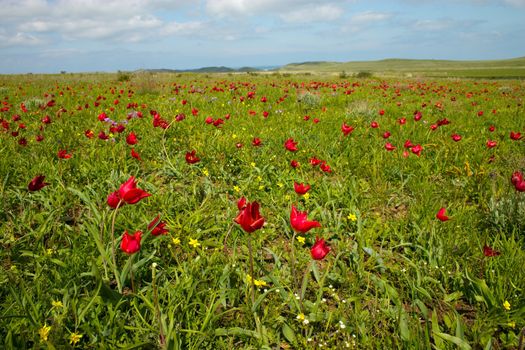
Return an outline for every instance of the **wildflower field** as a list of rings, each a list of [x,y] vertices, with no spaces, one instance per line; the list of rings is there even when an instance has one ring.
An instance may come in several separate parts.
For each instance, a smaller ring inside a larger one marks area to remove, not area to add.
[[[525,106],[525,82],[518,80],[446,80],[262,74],[213,75],[144,73],[127,76],[112,74],[0,76],[0,304],[0,348],[171,349],[516,349],[522,345],[525,322],[525,192]]]

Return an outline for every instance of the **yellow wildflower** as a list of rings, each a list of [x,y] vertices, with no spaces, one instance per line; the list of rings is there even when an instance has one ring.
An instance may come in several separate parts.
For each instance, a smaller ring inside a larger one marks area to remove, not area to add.
[[[305,237],[303,236],[298,236],[296,237],[297,241],[301,244],[304,244],[305,242]]]
[[[71,345],[75,345],[80,341],[83,336],[82,334],[78,334],[75,332],[70,334],[70,341],[69,341]]]
[[[511,306],[511,305],[506,299],[505,302],[503,304],[504,309],[508,311],[510,310]]]
[[[177,237],[173,237],[172,239],[172,243],[175,245],[179,245],[181,242],[179,238]]]
[[[55,308],[61,308],[63,307],[63,303],[60,301],[58,300],[54,301],[56,300],[52,301],[52,307]]]
[[[254,280],[254,284],[256,287],[260,287],[267,286],[267,282],[263,280],[256,280],[258,279]]]
[[[255,162],[251,162],[251,166],[254,167],[256,166],[256,163]]]
[[[347,219],[353,222],[354,222],[358,219],[357,218],[355,214],[349,214],[347,217]]]
[[[206,168],[202,170],[202,172],[205,176],[209,176],[209,172]]]
[[[233,188],[235,192],[240,192],[240,187],[238,186],[234,186]]]
[[[40,338],[42,341],[46,341],[48,340],[48,336],[51,329],[51,326],[46,325],[48,324],[43,324],[45,325],[41,327],[38,332],[39,332]]]
[[[281,188],[285,185],[281,183],[277,183],[278,187]]]
[[[309,193],[305,193],[303,196],[304,199],[307,200],[309,199],[310,195]]]
[[[299,313],[296,318],[297,320],[301,321],[301,322],[305,320],[305,316],[304,313]]]
[[[200,244],[197,239],[195,239],[191,238],[189,241],[189,245],[190,245],[194,248],[198,248],[196,247],[200,246]]]

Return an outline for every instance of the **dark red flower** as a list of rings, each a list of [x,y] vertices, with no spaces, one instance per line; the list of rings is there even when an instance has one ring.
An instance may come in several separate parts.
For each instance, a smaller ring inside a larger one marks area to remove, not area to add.
[[[132,175],[125,183],[120,186],[119,190],[112,193],[108,196],[107,201],[108,205],[112,208],[116,208],[119,204],[134,204],[138,202],[142,199],[150,196],[150,194],[136,187],[136,180]]]
[[[520,132],[516,132],[516,133],[512,131],[510,133],[510,138],[513,140],[520,140],[522,136]]]
[[[264,222],[264,218],[260,215],[259,210],[259,205],[257,202],[249,203],[243,198],[238,201],[237,205],[240,211],[238,215],[235,219],[235,222],[241,226],[244,231],[251,233],[259,229],[263,226]]]
[[[341,129],[344,135],[346,136],[354,131],[354,127],[343,122]]]
[[[94,132],[91,130],[89,129],[84,132],[84,133],[86,137],[90,139],[94,137]]]
[[[298,183],[294,181],[294,189],[297,194],[303,195],[309,191],[311,187],[310,185],[301,183]]]
[[[404,146],[406,148],[412,148],[414,146],[409,139],[405,141]]]
[[[131,151],[131,156],[136,159],[140,161],[141,159],[140,155],[138,155],[140,154],[136,152],[134,148],[132,148]]]
[[[404,118],[400,118],[398,121],[399,124],[402,125],[406,124],[406,120],[407,122],[406,118],[402,117]]]
[[[220,118],[219,118],[213,122],[213,124],[214,126],[219,127],[223,124],[224,124],[224,120]]]
[[[421,120],[422,118],[422,113],[418,111],[417,110],[414,114],[414,120],[417,121]]]
[[[252,144],[252,145],[256,147],[262,145],[262,142],[260,138],[257,137],[253,139]]]
[[[419,144],[417,145],[412,147],[411,149],[412,153],[416,154],[419,157],[422,150],[421,144],[420,146]]]
[[[495,127],[496,126],[492,125],[487,129],[491,132],[494,132],[495,131]]]
[[[130,145],[134,145],[138,142],[136,134],[133,132],[129,133],[126,138],[126,143]]]
[[[521,172],[517,171],[512,174],[511,179],[512,184],[514,185],[516,190],[520,192],[525,192],[525,182],[523,178],[523,174]]]
[[[147,229],[150,231],[153,236],[166,235],[169,231],[164,227],[166,226],[166,222],[162,221],[160,221],[160,215],[157,215],[148,225]]]
[[[205,121],[206,124],[213,124],[214,120],[211,116],[210,116],[206,118]]]
[[[443,222],[448,220],[450,219],[449,217],[445,215],[446,210],[447,209],[443,207],[442,206],[436,215],[436,218]]]
[[[285,141],[284,146],[288,151],[294,152],[298,151],[297,144],[299,142],[295,142],[292,138],[290,138]]]
[[[72,157],[72,155],[67,153],[67,150],[63,149],[65,150],[59,150],[57,154],[58,158],[64,159],[68,159]]]
[[[315,166],[319,165],[322,161],[322,160],[315,158],[317,157],[311,157],[309,161],[312,166]]]
[[[454,134],[450,137],[456,142],[458,142],[463,138],[458,134]]]
[[[500,252],[495,250],[486,244],[485,244],[483,248],[483,253],[485,257],[493,257],[498,256],[502,253]]]
[[[28,190],[31,191],[37,191],[50,184],[45,182],[44,183],[45,177],[44,175],[37,175],[32,179],[28,185]]]
[[[322,161],[320,165],[319,165],[321,170],[324,172],[329,173],[331,173],[332,172],[331,167],[325,162],[327,161]]]
[[[382,136],[384,139],[388,139],[391,135],[392,134],[388,131],[384,132]]]
[[[377,128],[379,127],[379,123],[375,122],[377,121],[372,121],[370,125],[372,128]]]
[[[102,140],[106,140],[109,139],[109,135],[106,135],[104,131],[102,131],[98,134],[98,138]]]
[[[497,146],[497,142],[492,140],[488,140],[486,144],[488,148],[492,148]]]
[[[386,113],[385,112],[382,108],[379,112],[379,115],[382,116]]]
[[[192,152],[187,152],[185,156],[186,162],[189,164],[193,164],[199,162],[200,160],[201,159],[196,156],[196,151],[194,150],[190,151]]]
[[[299,165],[299,164],[296,160],[292,160],[290,163],[290,164],[293,168],[297,168]]]
[[[390,143],[386,143],[385,145],[385,149],[388,151],[392,151],[396,149],[397,148]]]
[[[46,124],[50,124],[51,122],[51,118],[47,115],[42,119],[42,123]]]
[[[316,227],[321,227],[320,223],[316,221],[308,221],[307,216],[307,211],[302,212],[298,211],[292,204],[292,207],[290,217],[290,222],[293,229],[297,232],[303,233],[303,234]]]
[[[133,254],[139,251],[140,249],[140,245],[142,233],[141,231],[137,231],[132,235],[131,235],[126,231],[125,231],[122,237],[121,245],[121,249],[124,253],[129,254]]]
[[[310,250],[311,256],[314,260],[323,260],[330,251],[330,248],[326,243],[324,239],[319,239],[317,236],[316,239],[315,243]]]

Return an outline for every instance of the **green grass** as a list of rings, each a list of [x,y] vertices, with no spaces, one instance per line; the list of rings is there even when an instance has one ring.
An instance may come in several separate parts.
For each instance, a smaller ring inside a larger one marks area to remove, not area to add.
[[[524,142],[511,140],[508,133],[525,131],[524,108],[525,86],[518,80],[405,79],[397,78],[347,80],[326,76],[148,74],[131,76],[129,81],[118,81],[118,74],[0,76],[0,97],[8,109],[0,114],[9,131],[0,125],[0,305],[0,347],[10,349],[43,348],[290,349],[375,349],[379,348],[440,349],[517,349],[520,331],[525,326],[524,271],[525,199],[510,182],[512,172],[525,169]],[[106,202],[106,198],[132,175],[151,196],[113,211]],[[243,196],[259,203],[265,226],[249,235],[233,222],[239,212],[236,201]],[[323,225],[304,235],[305,243],[295,239],[289,219],[292,204],[308,212],[308,218]],[[140,250],[131,256],[119,251],[123,231],[144,231]],[[326,239],[332,250],[322,261],[313,261],[309,253],[317,235]],[[103,112],[126,127],[122,133],[112,132],[108,141],[97,139],[100,130],[109,134],[109,124],[96,118]],[[166,224],[169,234],[153,237],[146,227],[158,213]],[[33,177],[42,174],[50,185],[32,193],[26,188]],[[125,137],[133,130],[139,141],[134,147],[143,161],[133,158]],[[252,299],[249,245],[253,247],[254,278],[261,282]],[[307,199],[294,193],[293,181],[311,184]],[[332,169],[331,174],[309,164],[312,156],[325,161]],[[170,125],[168,129],[153,128],[153,109]],[[424,147],[419,157],[402,146],[407,139]],[[298,142],[298,152],[289,152],[282,146],[289,137]],[[201,162],[187,165],[184,154],[194,149]],[[452,219],[443,223],[435,217],[442,206]],[[482,253],[485,244],[502,253],[488,258]],[[220,128],[205,123],[206,117],[226,120]],[[343,122],[356,128],[348,137],[340,132]],[[446,118],[451,122],[432,131],[430,125]],[[57,152],[65,148],[73,157],[59,160]],[[140,111],[144,116],[124,121],[128,113]],[[262,147],[251,146],[254,137],[262,138]],[[389,153],[384,147],[388,141],[398,148]],[[459,143],[450,139],[453,132],[463,136]],[[54,99],[56,105],[42,109],[40,105]],[[71,341],[71,334],[83,335],[75,345]],[[414,121],[414,111],[422,111],[422,120]],[[486,140],[496,140],[497,147],[487,148]],[[84,135],[89,128],[96,135],[91,140]],[[289,165],[292,159],[301,163],[296,170]],[[378,121],[379,129],[370,128],[371,121]],[[385,131],[392,133],[387,141],[382,136]],[[52,124],[41,123],[47,114]],[[185,120],[174,121],[183,112]]]

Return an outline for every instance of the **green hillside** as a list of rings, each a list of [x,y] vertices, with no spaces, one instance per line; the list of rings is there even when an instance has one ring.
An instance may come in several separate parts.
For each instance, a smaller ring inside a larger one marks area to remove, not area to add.
[[[279,71],[284,72],[308,72],[331,73],[340,73],[344,72],[349,75],[355,75],[361,72],[368,72],[375,75],[386,76],[397,76],[401,75],[408,76],[445,77],[502,78],[525,78],[525,56],[520,58],[501,60],[473,61],[433,60],[389,59],[374,61],[331,62],[327,61],[295,63],[288,64],[280,68]]]

